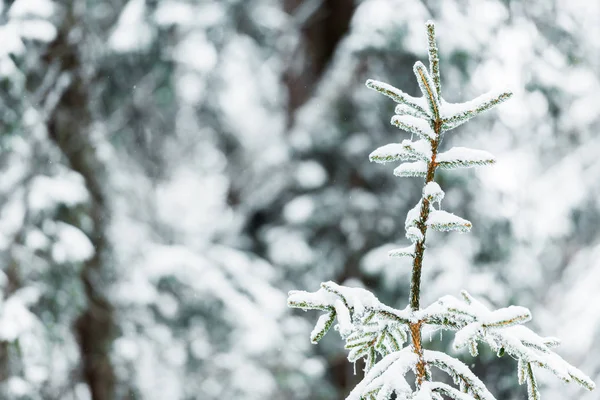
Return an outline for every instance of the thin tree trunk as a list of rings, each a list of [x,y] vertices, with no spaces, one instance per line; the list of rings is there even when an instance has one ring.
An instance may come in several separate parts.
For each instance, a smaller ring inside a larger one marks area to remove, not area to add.
[[[95,249],[95,255],[83,265],[80,275],[87,299],[87,307],[75,322],[75,330],[80,348],[83,378],[89,386],[93,400],[113,400],[115,391],[115,374],[110,358],[110,348],[114,333],[114,321],[113,308],[103,292],[108,285],[108,244],[106,236],[106,230],[109,214],[103,182],[105,182],[102,162],[98,159],[90,127],[92,118],[89,108],[88,86],[84,76],[77,44],[69,40],[69,33],[77,26],[77,19],[71,10],[56,39],[49,48],[46,57],[47,64],[58,63],[63,73],[69,74],[71,81],[70,85],[64,92],[48,119],[48,128],[49,136],[61,150],[73,170],[81,174],[90,195],[89,216],[92,224],[80,227],[88,236]],[[82,28],[81,23],[77,28]]]

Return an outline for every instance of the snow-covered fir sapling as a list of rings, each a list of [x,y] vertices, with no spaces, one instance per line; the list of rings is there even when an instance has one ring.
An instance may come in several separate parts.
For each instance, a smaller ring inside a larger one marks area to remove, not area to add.
[[[471,228],[471,222],[439,208],[444,192],[434,180],[436,168],[452,169],[494,164],[495,158],[487,152],[460,147],[438,152],[444,133],[459,126],[481,113],[510,98],[512,93],[508,91],[493,91],[466,103],[452,104],[442,99],[438,55],[433,22],[428,22],[429,70],[419,61],[413,67],[423,97],[413,97],[390,85],[370,79],[365,85],[398,102],[391,123],[401,129],[417,135],[419,139],[385,145],[372,152],[369,160],[380,163],[403,161],[393,172],[398,177],[425,177],[421,199],[408,213],[405,224],[407,238],[412,244],[390,252],[390,257],[412,257],[412,274],[409,305],[401,310],[384,305],[370,292],[361,288],[345,287],[326,281],[317,292],[293,291],[289,292],[288,305],[295,308],[321,310],[325,312],[318,320],[310,338],[316,344],[337,320],[336,327],[349,350],[348,358],[350,363],[365,358],[365,376],[348,396],[349,400],[382,400],[386,399],[441,400],[446,397],[458,400],[493,400],[493,396],[478,377],[461,361],[442,352],[424,349],[421,337],[423,327],[456,331],[453,347],[458,350],[466,347],[474,357],[478,355],[478,342],[484,342],[500,355],[507,353],[517,361],[518,384],[527,383],[529,400],[540,400],[534,367],[544,367],[566,382],[574,381],[592,391],[595,386],[590,378],[551,350],[560,343],[556,338],[540,336],[522,324],[532,319],[530,311],[524,307],[514,306],[492,310],[463,290],[461,299],[447,295],[424,309],[420,305],[421,274],[427,230],[468,232]],[[457,387],[432,379],[432,366],[448,374]],[[411,370],[417,378],[414,385],[409,384],[405,376]]]

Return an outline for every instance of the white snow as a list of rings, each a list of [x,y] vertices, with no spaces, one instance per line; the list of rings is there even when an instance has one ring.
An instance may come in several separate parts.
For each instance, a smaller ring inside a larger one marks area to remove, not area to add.
[[[525,362],[531,362],[538,366],[549,369],[557,376],[567,382],[574,380],[590,390],[595,384],[582,372],[569,364],[550,349],[558,344],[556,338],[542,338],[526,327],[518,325],[531,320],[531,314],[527,308],[512,306],[492,311],[465,291],[463,291],[464,303],[451,296],[446,296],[422,312],[424,318],[433,317],[440,319],[449,319],[461,326],[455,336],[454,347],[458,349],[467,345],[473,340],[485,341],[495,352],[503,349],[515,359],[521,359]]]
[[[51,42],[57,36],[57,28],[51,22],[40,19],[35,19],[31,20],[27,19],[25,20],[20,20],[12,21],[16,26],[20,36],[25,39],[29,39],[44,42]]]
[[[312,196],[308,195],[302,195],[293,199],[288,203],[285,206],[283,210],[283,215],[286,220],[290,223],[295,224],[300,224],[306,222],[311,216],[315,210],[315,205]]]
[[[415,161],[417,162],[404,163],[395,168],[393,172],[395,176],[402,177],[422,177],[426,175],[427,171],[427,164],[422,161]]]
[[[288,306],[303,309],[320,309],[325,310],[334,307],[337,311],[339,307],[344,306],[353,309],[357,307],[366,311],[375,310],[382,310],[392,314],[403,320],[409,320],[411,313],[407,310],[396,310],[381,303],[374,294],[369,291],[362,288],[342,286],[330,281],[321,284],[321,288],[317,292],[312,292],[293,290],[288,293]],[[342,305],[336,302],[342,298]]]
[[[383,387],[389,388],[395,391],[400,396],[412,393],[412,389],[404,377],[409,370],[413,369],[416,364],[418,359],[411,346],[408,346],[400,351],[392,353],[386,356],[375,365],[366,375],[363,379],[351,392],[346,398],[346,400],[360,400],[367,393],[373,390]]]
[[[432,396],[432,392],[439,393],[444,393],[449,397],[456,400],[474,400],[474,397],[466,393],[464,393],[444,383],[438,382],[423,382],[417,396],[413,398],[413,400],[430,399],[438,399],[433,397]],[[420,397],[422,391],[425,395],[430,397]]]
[[[402,143],[403,146],[408,149],[417,154],[425,161],[430,161],[432,156],[431,143],[427,140],[423,139],[415,141],[410,141],[412,140],[405,139]]]
[[[434,181],[431,181],[426,184],[423,189],[423,198],[427,198],[432,202],[439,202],[443,199],[445,194],[439,185],[439,184]]]
[[[470,390],[474,392],[482,400],[495,400],[495,398],[487,389],[481,380],[463,363],[459,360],[452,357],[442,352],[428,350],[424,350],[424,357],[425,361],[443,370],[448,373],[452,372],[458,374],[469,381],[470,386],[471,384]]]
[[[472,100],[461,103],[449,103],[442,100],[440,117],[443,119],[448,119],[456,117],[462,117],[471,112],[474,112],[483,108],[489,107],[494,100],[504,95],[507,95],[510,91],[503,89],[495,89],[483,94]]]
[[[425,112],[410,106],[406,104],[397,104],[395,108],[394,113],[398,115],[412,115],[416,117],[427,119],[429,118],[429,115]]]
[[[172,25],[187,25],[193,22],[195,15],[195,8],[190,4],[180,1],[163,1],[158,4],[154,16],[155,21],[159,25],[167,26]]]
[[[480,334],[480,330],[482,329],[482,323],[478,322],[474,322],[467,325],[463,328],[456,332],[453,343],[453,347],[458,350],[468,345],[471,341],[475,339],[476,336]]]
[[[531,312],[527,308],[519,306],[508,306],[510,307],[503,308],[493,311],[484,319],[481,321],[487,326],[501,326],[506,327],[511,326],[531,320]]]
[[[412,245],[402,248],[390,250],[388,254],[389,254],[390,257],[402,257],[406,256],[410,257],[414,257],[415,253],[415,244],[410,244]]]
[[[45,249],[50,245],[50,241],[48,237],[44,233],[38,229],[32,229],[26,233],[25,241],[25,245],[30,248],[36,250],[41,250]]]
[[[318,292],[290,291],[288,298],[288,304],[305,302],[309,304],[318,305],[334,306],[339,297],[335,293],[342,295],[350,308],[354,307],[354,302],[359,301],[363,306],[371,308],[378,308],[382,306],[378,299],[370,292],[361,288],[353,288],[341,286],[331,281],[329,281],[321,284],[321,288]]]
[[[146,0],[130,0],[123,9],[116,25],[108,40],[108,44],[114,51],[122,53],[130,52],[143,51],[149,47],[154,36],[153,30],[150,26],[146,18]]]
[[[464,147],[453,147],[445,152],[439,153],[435,161],[443,168],[468,167],[473,167],[479,165],[485,165],[495,163],[496,159],[492,154],[486,151],[472,149]]]
[[[84,184],[82,175],[72,172],[51,177],[45,176],[37,176],[32,181],[28,199],[29,207],[36,211],[40,211],[50,209],[62,205],[71,207],[88,202],[89,196]]]
[[[334,303],[334,308],[336,311],[336,316],[337,316],[340,335],[344,338],[351,333],[352,327],[350,313],[348,309],[340,299],[336,299]]]
[[[55,6],[51,0],[16,0],[11,6],[8,12],[9,17],[13,18],[32,17],[36,17],[46,19],[52,17]]]
[[[57,263],[74,262],[83,262],[91,258],[95,252],[94,247],[88,237],[79,229],[72,225],[56,221],[54,225],[53,233],[56,237],[56,241],[53,245],[51,253],[53,260]]]
[[[403,143],[392,143],[380,147],[375,150],[369,155],[369,159],[371,162],[384,163],[396,161],[401,160],[407,160],[411,159],[411,155],[404,146]]]
[[[327,173],[324,167],[318,162],[314,160],[309,160],[298,163],[295,176],[297,184],[304,189],[315,189],[323,186],[327,181]]]
[[[200,74],[207,73],[213,69],[217,63],[218,59],[217,51],[212,43],[207,38],[203,32],[197,32],[186,37],[186,39],[180,42],[173,52],[173,60]]]
[[[225,202],[223,201],[226,196],[228,188],[228,181],[220,174],[203,175],[199,180],[197,173],[185,168],[178,168],[173,170],[170,179],[156,185],[154,200],[157,206],[157,219],[163,223],[167,224],[175,218],[178,222],[174,229],[178,232],[191,234],[198,238],[211,237],[221,224],[226,224],[228,215]],[[181,210],[186,210],[185,218],[181,218]],[[219,215],[219,219],[214,218]]]
[[[421,231],[417,227],[413,226],[412,226],[407,229],[406,230],[406,237],[410,240],[414,242],[420,241],[423,240],[423,235]]]
[[[18,296],[13,295],[6,300],[2,306],[0,313],[0,339],[9,342],[13,342],[25,333],[30,331],[36,327],[39,322],[36,316],[30,312]]]
[[[391,119],[391,124],[410,133],[418,134],[422,138],[428,140],[434,140],[437,136],[435,132],[431,127],[429,121],[421,118],[416,117],[412,115],[394,115]]]
[[[12,376],[7,379],[6,384],[7,392],[10,393],[10,397],[26,397],[33,396],[35,391],[34,385],[22,378],[18,376]]]
[[[435,87],[427,69],[422,62],[418,61],[413,65],[413,71],[416,77],[423,96],[427,103],[430,114],[435,117],[439,115],[440,111],[440,102]]]
[[[409,95],[405,93],[401,90],[393,86],[386,83],[370,79],[366,81],[366,86],[372,89],[377,90],[381,93],[389,97],[395,101],[401,104],[405,104],[420,111],[421,110],[426,111],[427,109],[425,100],[421,98],[417,98]]]
[[[471,228],[472,224],[468,221],[451,213],[441,210],[432,210],[428,216],[427,225],[436,230],[441,231],[451,231],[468,232]]]
[[[373,162],[384,163],[401,160],[403,161],[410,160],[430,161],[432,155],[430,142],[423,139],[416,141],[406,139],[399,143],[392,143],[378,148],[369,155],[369,159]]]
[[[415,206],[408,211],[405,221],[405,229],[407,230],[411,227],[415,226],[418,221],[420,217],[420,215],[421,207],[422,203],[420,199]],[[431,207],[430,205],[430,209],[432,209]]]
[[[0,47],[0,56],[5,57],[10,54],[19,55],[25,52],[25,47],[15,24],[10,23],[0,27],[0,42],[4,44]],[[11,70],[10,66],[6,65],[4,67],[5,70]]]

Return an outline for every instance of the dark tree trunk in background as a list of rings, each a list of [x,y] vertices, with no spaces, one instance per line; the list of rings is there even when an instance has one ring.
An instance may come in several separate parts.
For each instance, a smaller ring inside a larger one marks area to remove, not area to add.
[[[350,23],[355,7],[353,0],[324,0],[316,10],[301,24],[301,41],[299,47],[295,51],[284,77],[284,81],[288,89],[288,105],[289,125],[293,124],[293,113],[308,100],[314,91],[316,85],[322,76],[331,60],[340,41],[348,31]],[[284,7],[289,14],[296,14],[303,5],[303,0],[285,0]]]
[[[354,0],[323,0],[317,9],[313,10],[309,17],[301,21],[300,32],[301,36],[299,45],[293,53],[283,79],[288,91],[288,127],[293,128],[295,121],[295,113],[302,105],[308,101],[315,92],[323,76],[334,57],[339,44],[350,28],[350,22],[355,10]],[[347,362],[346,357],[337,357],[328,360],[328,368],[331,381],[343,396],[350,387],[357,383],[358,376],[353,374],[353,366]],[[285,0],[284,7],[287,12],[293,15],[305,14],[301,8],[307,3],[300,0]],[[340,276],[355,276],[358,268],[357,260],[349,260]]]
[[[61,150],[73,170],[82,175],[90,196],[89,215],[92,223],[79,227],[89,238],[95,248],[95,255],[83,265],[80,275],[87,299],[87,307],[74,324],[81,352],[83,378],[89,386],[93,400],[114,400],[115,386],[115,377],[109,354],[114,332],[113,308],[103,292],[108,285],[108,244],[106,236],[106,228],[108,221],[108,210],[104,187],[104,168],[97,156],[91,129],[91,114],[89,108],[88,86],[76,44],[72,42],[74,28],[83,29],[82,24],[77,22],[77,18],[70,11],[57,37],[48,50],[46,60],[48,64],[59,64],[62,72],[68,74],[71,80],[67,89],[63,92],[57,105],[48,118],[48,131],[51,138]]]

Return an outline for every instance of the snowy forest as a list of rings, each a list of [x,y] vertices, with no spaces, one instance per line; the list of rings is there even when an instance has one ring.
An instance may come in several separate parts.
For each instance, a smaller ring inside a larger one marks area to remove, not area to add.
[[[408,304],[411,273],[408,263],[387,254],[405,240],[404,219],[420,197],[424,179],[395,177],[388,166],[369,162],[372,150],[408,137],[388,122],[396,104],[365,86],[367,78],[386,82],[416,97],[421,91],[413,73],[414,62],[428,60],[425,21],[435,20],[445,100],[458,104],[497,87],[510,87],[514,96],[507,102],[457,128],[444,139],[443,149],[464,145],[495,154],[495,165],[458,171],[440,171],[435,179],[445,191],[444,207],[472,222],[470,234],[429,233],[420,300],[427,305],[446,295],[458,297],[463,289],[494,309],[514,304],[526,306],[534,317],[526,326],[543,335],[562,339],[556,353],[600,383],[600,113],[600,1],[581,0],[0,0],[0,369],[0,398],[11,400],[169,400],[174,399],[314,400],[345,399],[364,376],[362,361],[349,364],[343,342],[331,332],[315,346],[308,340],[318,315],[287,308],[290,289],[313,291],[326,281],[374,292],[381,302],[401,310]],[[460,358],[499,400],[526,399],[527,386],[518,384],[514,358],[480,345],[478,358],[453,349],[453,335],[437,332],[423,336],[425,347]],[[596,400],[599,395],[555,378],[551,372],[540,370],[536,377],[543,400]]]

